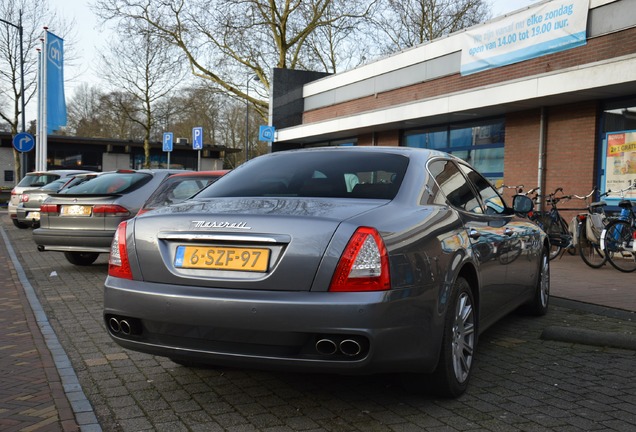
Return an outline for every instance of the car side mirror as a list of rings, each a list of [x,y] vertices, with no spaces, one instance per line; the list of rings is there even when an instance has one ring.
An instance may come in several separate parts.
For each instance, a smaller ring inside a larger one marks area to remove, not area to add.
[[[527,214],[532,211],[534,207],[534,203],[532,199],[525,195],[520,195],[518,194],[513,196],[513,209],[515,213]]]

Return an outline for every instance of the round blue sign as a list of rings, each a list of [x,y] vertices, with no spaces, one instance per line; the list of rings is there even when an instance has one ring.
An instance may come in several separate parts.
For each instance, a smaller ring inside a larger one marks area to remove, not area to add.
[[[25,132],[17,133],[13,138],[13,146],[17,151],[22,152],[28,152],[34,149],[35,145],[35,140],[33,136],[29,133]]]

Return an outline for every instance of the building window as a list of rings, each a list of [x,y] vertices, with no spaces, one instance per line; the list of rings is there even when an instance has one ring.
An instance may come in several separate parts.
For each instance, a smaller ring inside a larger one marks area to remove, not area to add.
[[[12,170],[5,170],[4,173],[4,182],[13,182],[14,180],[14,171]]]
[[[487,178],[493,182],[503,179],[504,167],[504,148],[505,124],[503,119],[492,119],[474,122],[448,125],[415,130],[405,131],[402,142],[404,146],[442,150],[452,154],[468,162]]]
[[[608,102],[604,104],[601,120],[601,141],[599,158],[601,165],[600,188],[602,192],[609,190],[618,191],[636,184],[636,97],[617,101]],[[609,205],[618,205],[620,198],[617,194],[603,198]],[[625,192],[625,197],[633,200],[636,199],[636,189]]]

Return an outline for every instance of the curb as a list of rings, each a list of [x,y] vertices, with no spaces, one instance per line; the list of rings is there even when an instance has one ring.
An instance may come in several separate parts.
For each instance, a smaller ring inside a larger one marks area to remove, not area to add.
[[[581,344],[604,347],[609,347],[636,351],[636,335],[625,334],[621,334],[613,332],[604,332],[576,327],[550,326],[544,329],[541,335],[541,339]],[[630,321],[636,321],[636,312],[612,308],[558,297],[551,297],[552,304],[556,306],[580,310],[599,315]]]
[[[636,351],[636,336],[634,335],[604,332],[573,327],[551,326],[545,328],[540,337],[545,340],[551,340],[563,342],[568,342],[596,346],[609,347]]]

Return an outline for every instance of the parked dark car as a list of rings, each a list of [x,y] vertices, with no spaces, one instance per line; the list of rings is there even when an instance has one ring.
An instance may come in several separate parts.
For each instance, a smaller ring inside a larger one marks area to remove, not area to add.
[[[174,174],[166,178],[161,184],[146,201],[139,211],[139,215],[157,208],[178,203],[188,199],[226,174],[230,170],[213,170],[211,171],[190,171]]]
[[[115,232],[119,223],[135,216],[143,203],[167,176],[180,171],[176,170],[121,170],[105,173],[74,187],[63,189],[49,197],[40,207],[40,227],[33,231],[33,238],[39,251],[63,251],[68,261],[76,265],[90,265],[97,259],[100,253],[108,253]]]
[[[459,158],[437,151],[399,147],[331,147],[272,153],[254,159],[226,175],[188,201],[144,214],[120,224],[112,245],[104,297],[104,319],[112,340],[126,348],[167,357],[182,365],[203,364],[339,373],[408,372],[410,383],[431,379],[438,394],[455,397],[465,392],[474,364],[478,335],[501,317],[522,306],[539,315],[547,312],[549,296],[548,242],[545,233],[522,216],[532,209],[532,200],[519,194],[510,208],[487,180]]]

